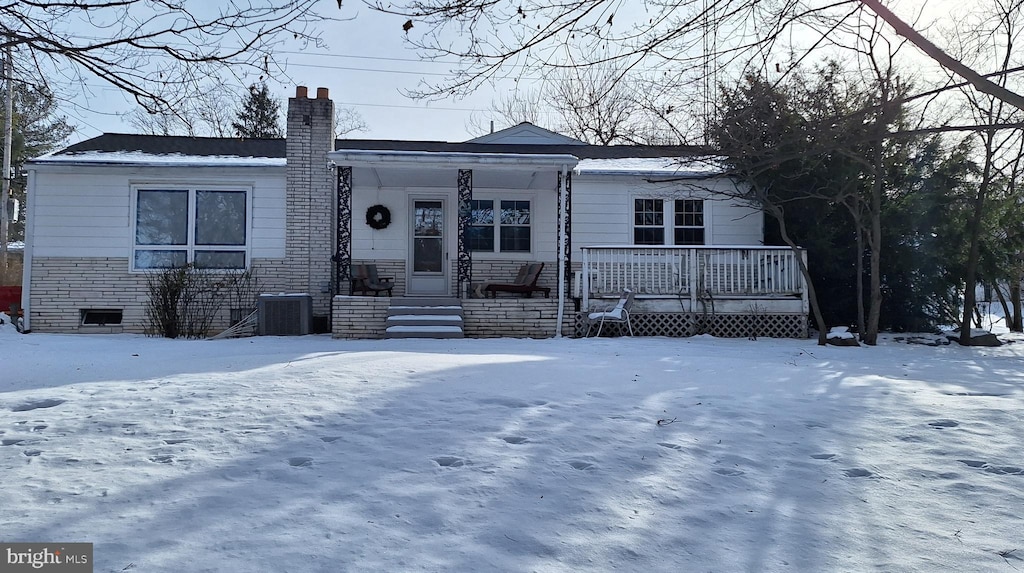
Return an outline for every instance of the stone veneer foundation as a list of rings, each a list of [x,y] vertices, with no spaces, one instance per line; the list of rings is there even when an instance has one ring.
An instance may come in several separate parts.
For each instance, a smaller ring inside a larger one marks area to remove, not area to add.
[[[149,299],[146,274],[129,272],[129,260],[125,258],[75,258],[37,257],[32,259],[32,275],[33,287],[31,291],[32,329],[46,332],[69,333],[108,333],[112,332],[145,333],[146,321],[145,309]],[[290,285],[287,268],[282,260],[254,260],[254,268],[263,293],[287,292]],[[122,325],[84,326],[80,324],[81,311],[89,309],[121,310],[123,314]],[[214,325],[214,332],[229,326],[229,309],[225,306]]]
[[[557,313],[557,300],[540,298],[501,298],[497,299],[467,299],[462,301],[465,337],[474,338],[512,337],[517,338],[549,338],[554,336]],[[391,297],[353,296],[338,296],[334,298],[333,323],[334,338],[363,338],[376,339],[385,337],[385,326],[388,308],[391,303]],[[566,312],[563,332],[568,335],[572,332],[574,318],[572,312]]]

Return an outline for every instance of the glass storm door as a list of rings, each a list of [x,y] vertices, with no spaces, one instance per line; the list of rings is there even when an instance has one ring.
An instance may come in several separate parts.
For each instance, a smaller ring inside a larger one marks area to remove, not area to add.
[[[408,283],[408,295],[444,295],[448,293],[447,284],[447,255],[444,238],[445,210],[445,201],[442,197],[435,199],[412,199],[411,265]]]

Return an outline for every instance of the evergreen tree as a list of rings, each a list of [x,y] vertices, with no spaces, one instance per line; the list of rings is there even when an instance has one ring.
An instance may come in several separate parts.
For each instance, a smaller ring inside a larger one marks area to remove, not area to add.
[[[279,124],[280,103],[270,95],[265,83],[250,85],[248,96],[237,113],[237,121],[232,122],[232,127],[238,137],[247,138],[282,138],[283,134]]]
[[[867,295],[857,289],[866,276],[871,247],[863,238],[866,232],[866,199],[873,177],[868,159],[874,126],[860,110],[871,109],[870,93],[843,83],[831,64],[809,75],[794,74],[790,80],[776,84],[758,76],[749,76],[735,88],[724,90],[722,115],[711,131],[720,151],[728,157],[726,164],[751,187],[740,196],[761,202],[770,215],[776,210],[785,217],[765,217],[766,244],[784,244],[783,234],[807,250],[810,280],[819,299],[821,313],[827,325],[850,325],[860,321]],[[888,141],[882,158],[886,192],[882,197],[880,219],[883,231],[879,249],[884,252],[879,271],[882,287],[881,328],[897,331],[929,329],[955,320],[961,262],[966,256],[962,219],[969,203],[964,190],[976,167],[970,160],[969,145],[947,149],[938,135],[928,140],[905,136]],[[1024,249],[1024,247],[1003,248],[1001,262]],[[900,130],[900,110],[891,114]],[[1004,229],[1015,228],[1011,222],[1003,222]]]
[[[27,180],[22,167],[26,161],[59,148],[74,131],[74,127],[70,125],[65,117],[57,116],[57,101],[48,89],[18,82],[14,85],[12,157],[12,171],[14,175],[11,187],[11,197],[20,202],[20,212],[17,221],[10,224],[8,241],[23,241],[26,216],[26,201],[25,192]],[[0,125],[3,125],[3,109],[0,105]]]

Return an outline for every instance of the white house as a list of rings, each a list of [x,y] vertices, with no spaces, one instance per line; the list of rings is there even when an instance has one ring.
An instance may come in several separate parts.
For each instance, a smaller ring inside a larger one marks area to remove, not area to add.
[[[577,336],[589,310],[605,307],[625,287],[637,292],[633,330],[658,336],[691,334],[805,336],[808,306],[793,250],[763,246],[763,214],[734,197],[735,186],[693,148],[682,146],[593,146],[526,123],[463,143],[334,139],[333,105],[323,88],[311,99],[301,87],[288,103],[287,139],[251,140],[105,134],[28,162],[28,214],[24,285],[27,329],[54,332],[144,332],[147,275],[154,270],[187,263],[210,269],[256,269],[264,293],[308,293],[315,324],[339,337],[385,337],[395,307],[410,306],[408,297],[445,298],[445,306],[460,306],[459,333],[469,336]],[[479,298],[480,285],[511,281],[522,264],[544,262],[537,286],[550,290],[550,298],[502,292],[495,298]],[[371,263],[394,282],[393,296],[349,296],[350,271],[354,263]]]

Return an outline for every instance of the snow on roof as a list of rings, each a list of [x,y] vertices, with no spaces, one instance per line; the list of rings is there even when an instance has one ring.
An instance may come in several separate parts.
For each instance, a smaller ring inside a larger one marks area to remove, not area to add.
[[[174,165],[209,166],[286,166],[286,159],[274,157],[248,157],[228,155],[190,155],[177,153],[163,154],[156,154],[137,151],[82,151],[84,152],[48,154],[35,159],[34,162],[52,164],[67,163],[71,164],[88,163],[124,164],[158,166]]]
[[[654,175],[684,177],[707,177],[722,174],[723,168],[714,158],[696,158],[658,157],[656,158],[582,159],[576,167],[576,172],[582,174],[631,174]]]
[[[263,157],[228,155],[194,155],[179,153],[155,153],[139,151],[109,151],[89,150],[73,152],[55,152],[37,158],[32,162],[46,164],[111,164],[147,166],[222,166],[245,167],[284,167],[288,161],[282,157]],[[694,158],[666,157],[627,157],[614,158],[581,159],[574,170],[579,174],[674,176],[679,177],[709,177],[721,174],[723,169],[715,158],[701,157]]]

